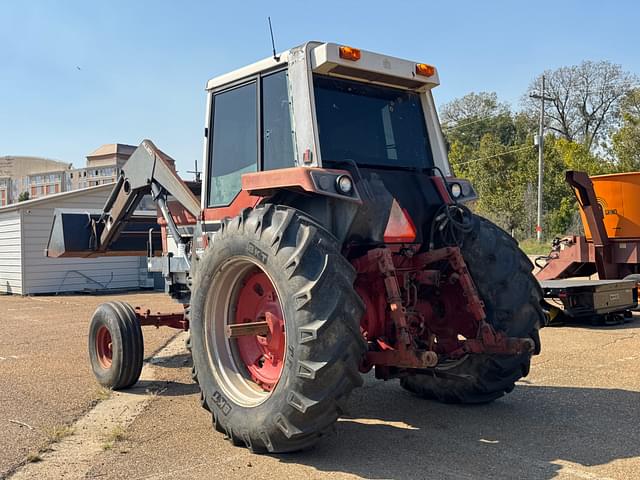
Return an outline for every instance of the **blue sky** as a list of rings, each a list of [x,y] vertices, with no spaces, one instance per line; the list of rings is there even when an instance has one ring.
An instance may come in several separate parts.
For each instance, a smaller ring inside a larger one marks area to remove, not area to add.
[[[588,60],[610,60],[640,75],[640,56],[637,38],[640,8],[636,2],[570,1],[383,1],[263,2],[132,1],[1,1],[0,5],[0,154],[44,156],[83,165],[85,155],[102,144],[115,142],[135,144],[148,137],[178,161],[179,171],[190,170],[195,159],[201,160],[205,100],[204,85],[209,78],[271,55],[266,16],[271,15],[279,51],[312,39],[338,42],[438,66],[442,84],[433,92],[439,105],[471,91],[496,91],[501,99],[516,105],[532,79],[544,70]]]

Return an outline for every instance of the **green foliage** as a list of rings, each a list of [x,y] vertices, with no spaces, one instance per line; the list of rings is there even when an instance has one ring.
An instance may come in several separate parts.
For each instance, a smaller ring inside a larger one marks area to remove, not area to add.
[[[549,242],[539,242],[533,238],[529,238],[519,241],[519,245],[520,249],[524,251],[528,255],[540,255],[538,256],[546,255],[550,252],[551,246]]]
[[[18,197],[18,202],[29,200],[30,198],[29,192],[28,192],[24,191],[26,192],[21,192]]]
[[[490,134],[497,138],[501,144],[507,145],[513,143],[515,135],[515,130],[508,105],[498,102],[496,93],[481,92],[476,94],[472,92],[459,99],[453,101],[445,106],[442,113],[443,127],[448,139],[452,143],[457,141],[463,144],[478,148],[484,136]]]
[[[467,112],[473,115],[467,120],[459,120],[444,131],[450,147],[449,158],[456,175],[471,180],[480,197],[473,208],[521,240],[535,236],[537,209],[538,153],[533,142],[533,136],[537,129],[536,119],[525,113],[513,114],[501,107],[494,94],[469,94],[455,103],[455,112]],[[582,170],[591,175],[610,173],[619,168],[616,164],[590,152],[587,145],[549,134],[545,136],[544,149],[545,166],[543,192],[544,217],[543,222],[545,237],[550,238],[575,230],[577,206],[574,195],[565,181],[565,171],[570,170]],[[448,118],[452,117],[452,108],[444,107]],[[479,117],[479,109],[488,117]]]
[[[634,89],[627,94],[621,104],[622,120],[622,126],[612,137],[612,148],[614,155],[618,158],[617,169],[618,172],[635,171],[640,171],[640,89]]]

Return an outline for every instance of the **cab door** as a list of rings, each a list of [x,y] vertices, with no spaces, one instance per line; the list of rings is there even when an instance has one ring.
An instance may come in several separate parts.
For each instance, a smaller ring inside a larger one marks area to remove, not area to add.
[[[242,189],[242,174],[295,166],[286,70],[280,70],[272,73],[258,75],[240,83],[214,92],[212,98],[209,141],[208,178],[205,201],[204,220],[218,221],[226,217],[238,215],[244,208],[253,207],[260,201],[260,197],[250,195]]]

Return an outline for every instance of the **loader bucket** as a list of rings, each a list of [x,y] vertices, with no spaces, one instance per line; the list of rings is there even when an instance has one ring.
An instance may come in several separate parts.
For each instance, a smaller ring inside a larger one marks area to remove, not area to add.
[[[100,218],[100,213],[96,211],[85,211],[56,209],[45,255],[50,258],[69,257],[133,256],[147,256],[149,251],[161,253],[162,249],[160,230],[156,216],[142,215],[133,215],[122,230],[117,240],[112,243],[107,250],[101,249],[98,244],[102,228],[102,224],[94,222]]]

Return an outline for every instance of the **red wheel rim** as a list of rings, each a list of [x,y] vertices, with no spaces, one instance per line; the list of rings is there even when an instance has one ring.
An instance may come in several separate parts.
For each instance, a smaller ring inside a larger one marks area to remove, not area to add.
[[[246,368],[252,380],[265,391],[270,392],[276,385],[281,375],[283,367],[285,350],[285,323],[279,299],[275,288],[267,275],[261,271],[252,271],[247,274],[237,296],[234,324],[263,321],[267,321],[270,330],[266,335],[244,336],[236,339],[238,356]]]
[[[102,368],[109,369],[112,364],[112,340],[110,332],[106,326],[100,326],[96,334],[96,350],[98,362]]]

